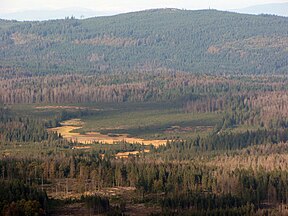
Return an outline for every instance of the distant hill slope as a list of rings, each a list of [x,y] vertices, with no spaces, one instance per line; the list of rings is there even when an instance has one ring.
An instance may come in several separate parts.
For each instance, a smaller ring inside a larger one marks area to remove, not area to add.
[[[273,15],[284,16],[288,17],[288,2],[284,3],[275,3],[269,4],[257,5],[249,7],[236,10],[235,11],[237,12],[251,14],[269,14]]]
[[[32,22],[0,21],[0,67],[17,67],[21,70],[37,73],[68,73],[73,72],[88,73],[114,71],[153,70],[157,68],[166,68],[197,73],[206,73],[217,74],[228,73],[233,74],[238,73],[251,74],[274,73],[288,73],[288,18],[264,15],[256,16],[211,10],[193,11],[170,9],[158,9],[124,14],[108,17],[91,18],[83,20],[70,19],[40,22]]]

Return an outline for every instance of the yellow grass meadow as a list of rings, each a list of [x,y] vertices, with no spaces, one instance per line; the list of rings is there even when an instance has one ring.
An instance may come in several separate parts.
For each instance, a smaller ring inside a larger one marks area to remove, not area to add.
[[[58,133],[62,135],[62,137],[68,140],[75,141],[76,141],[83,144],[90,144],[94,142],[99,142],[107,144],[115,144],[113,143],[124,141],[130,143],[140,143],[146,145],[151,145],[151,144],[156,147],[160,146],[161,145],[165,145],[167,141],[165,140],[147,140],[140,138],[134,138],[129,136],[129,134],[115,134],[117,135],[113,134],[115,136],[112,136],[108,134],[102,134],[99,132],[90,132],[83,134],[72,132],[74,130],[82,128],[82,127],[84,123],[79,119],[70,119],[72,120],[65,121],[61,123],[62,126],[54,128],[49,129],[49,131],[53,131]]]
[[[120,152],[115,155],[116,157],[121,158],[128,158],[130,154],[131,155],[137,155],[143,152],[147,153],[151,150],[147,149],[143,150],[145,151],[139,151],[125,152]]]

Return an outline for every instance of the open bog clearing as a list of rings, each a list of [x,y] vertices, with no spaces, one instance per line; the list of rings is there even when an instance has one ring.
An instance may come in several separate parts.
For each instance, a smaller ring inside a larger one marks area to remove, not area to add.
[[[68,110],[66,109],[70,110],[68,109],[75,110],[91,110],[98,111],[101,109],[87,107],[79,106],[66,106],[62,105],[64,106],[59,105],[55,106],[50,105],[46,106],[37,106],[33,108],[42,110],[53,109],[57,109]]]
[[[95,141],[110,144],[114,142],[125,141],[131,143],[142,143],[146,145],[152,144],[158,146],[166,143],[167,140],[184,139],[195,137],[199,135],[206,135],[213,130],[214,126],[222,121],[222,114],[217,112],[211,113],[190,113],[183,110],[183,103],[166,103],[162,102],[156,103],[149,103],[147,102],[139,103],[128,102],[119,104],[109,103],[64,104],[58,105],[53,104],[26,106],[14,106],[15,111],[28,116],[36,116],[47,121],[54,121],[56,116],[61,119],[71,119],[61,123],[61,127],[50,129],[48,130],[56,131],[61,134],[64,138],[85,144],[89,144]]]
[[[146,150],[140,151],[125,152],[120,152],[116,154],[116,157],[119,158],[127,158],[131,155],[138,155],[142,153],[147,153],[151,151],[147,149]]]
[[[150,145],[151,144],[155,146],[156,147],[166,144],[167,140],[146,140],[146,139],[130,137],[130,135],[128,134],[112,134],[110,133],[106,134],[102,134],[99,132],[88,132],[84,134],[72,131],[80,129],[83,127],[84,123],[79,119],[72,119],[67,121],[61,122],[62,126],[54,128],[49,129],[49,131],[54,131],[62,135],[65,139],[85,144],[90,144],[94,142],[97,142],[109,144],[115,144],[113,143],[124,141],[128,143],[138,143],[146,145]]]

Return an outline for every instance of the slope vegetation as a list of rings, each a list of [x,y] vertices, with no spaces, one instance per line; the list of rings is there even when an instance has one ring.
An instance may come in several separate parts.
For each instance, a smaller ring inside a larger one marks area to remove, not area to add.
[[[264,15],[255,16],[210,10],[194,11],[171,9],[159,9],[123,14],[115,16],[94,18],[79,20],[72,18],[60,20],[37,22],[21,22],[0,20],[0,65],[5,68],[10,67],[26,72],[41,73],[92,73],[118,71],[153,70],[161,68],[184,71],[195,73],[224,74],[238,73],[251,74],[276,73],[285,73],[288,68],[288,18]]]

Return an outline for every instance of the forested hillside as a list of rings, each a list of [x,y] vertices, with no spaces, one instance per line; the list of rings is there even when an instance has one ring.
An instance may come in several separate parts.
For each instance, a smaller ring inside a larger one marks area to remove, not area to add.
[[[0,215],[128,215],[270,215],[288,215],[288,34],[288,18],[273,16],[255,16],[209,10],[203,11],[192,11],[164,9],[131,13],[108,17],[79,20],[72,18],[41,22],[0,21]]]
[[[263,15],[256,16],[217,11],[213,10],[194,11],[170,9],[158,9],[124,14],[115,16],[94,18],[79,20],[72,17],[67,19],[41,22],[21,22],[0,20],[0,67],[5,68],[11,67],[18,71],[42,74],[53,73],[83,73],[87,74],[103,72],[151,70],[162,68],[198,73],[219,74],[247,74],[286,73],[288,68],[288,18]]]

